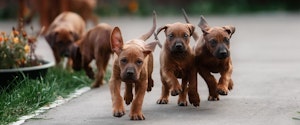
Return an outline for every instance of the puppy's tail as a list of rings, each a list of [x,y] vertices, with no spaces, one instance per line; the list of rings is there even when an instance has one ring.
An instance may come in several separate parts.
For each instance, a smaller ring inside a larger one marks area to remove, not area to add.
[[[190,22],[186,13],[184,9],[182,7],[182,10],[186,23],[190,23]],[[192,34],[194,40],[197,41],[199,38],[198,34],[195,32]]]
[[[148,39],[154,32],[156,28],[156,13],[157,12],[153,11],[153,25],[150,31],[138,38],[144,41]]]
[[[154,36],[157,43],[160,48],[162,48],[162,45],[159,40],[156,33],[154,33]]]

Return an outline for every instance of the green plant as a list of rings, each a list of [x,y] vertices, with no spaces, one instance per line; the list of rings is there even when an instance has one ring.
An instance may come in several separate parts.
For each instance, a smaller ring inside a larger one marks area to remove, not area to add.
[[[292,119],[296,120],[300,120],[300,118],[298,117],[293,117]],[[300,112],[298,112],[296,113],[300,114]]]
[[[25,30],[22,29],[23,25],[19,23],[20,28],[18,29],[14,28],[13,26],[12,31],[13,32],[9,33],[1,32],[0,37],[0,69],[7,69],[23,67],[41,65],[40,58],[39,60],[35,54],[35,52],[36,44],[35,46],[37,36],[28,36]]]
[[[49,104],[54,101],[58,98],[63,98],[68,97],[69,94],[73,92],[77,89],[90,85],[92,81],[87,77],[83,71],[71,73],[70,72],[56,68],[50,68],[48,72],[46,77],[41,77],[38,79],[33,79],[25,78],[16,82],[18,84],[13,84],[8,88],[0,89],[0,125],[5,125],[15,121],[20,117],[28,114],[36,110],[41,107]],[[105,80],[108,81],[108,77],[106,77]],[[106,76],[109,76],[109,71],[107,74]]]

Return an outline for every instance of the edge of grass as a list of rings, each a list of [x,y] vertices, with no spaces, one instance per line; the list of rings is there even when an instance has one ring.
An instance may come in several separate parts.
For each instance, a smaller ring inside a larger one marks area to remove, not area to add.
[[[30,79],[26,77],[22,80],[17,81],[14,85],[9,88],[11,89],[4,89],[0,90],[0,124],[5,125],[17,121],[19,117],[29,114],[43,106],[47,105],[61,97],[66,98],[69,94],[73,92],[77,89],[87,86],[91,84],[92,80],[87,77],[83,71],[71,73],[67,71],[59,69],[54,67],[49,69],[45,77],[41,77],[37,79]],[[110,75],[109,71],[105,76],[105,80],[107,81]]]

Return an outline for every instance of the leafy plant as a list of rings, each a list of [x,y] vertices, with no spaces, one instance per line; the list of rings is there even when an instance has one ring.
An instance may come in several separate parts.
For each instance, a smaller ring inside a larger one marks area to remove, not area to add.
[[[11,84],[12,86],[5,88],[0,88],[0,125],[5,125],[18,120],[19,117],[30,114],[34,111],[43,106],[47,106],[58,98],[64,98],[66,97],[75,90],[87,86],[89,86],[92,81],[87,77],[83,71],[71,73],[67,71],[54,67],[55,68],[50,68],[48,72],[46,77],[41,77],[37,79],[31,79],[27,77],[23,79],[16,82],[18,84]],[[105,80],[108,81],[107,77]]]
[[[42,64],[35,54],[36,43],[36,39],[38,35],[34,36],[28,36],[25,30],[23,30],[23,26],[21,23],[19,29],[14,28],[13,26],[12,31],[13,32],[9,33],[1,32],[0,37],[0,69],[7,69],[23,67],[34,66]]]

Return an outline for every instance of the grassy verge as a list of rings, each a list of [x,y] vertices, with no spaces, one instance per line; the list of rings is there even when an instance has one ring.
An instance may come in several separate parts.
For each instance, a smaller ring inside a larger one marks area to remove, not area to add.
[[[30,113],[36,110],[41,107],[46,105],[54,101],[59,97],[66,97],[76,89],[86,86],[90,85],[92,81],[87,77],[83,71],[80,72],[70,73],[66,71],[55,68],[52,68],[48,70],[46,77],[35,80],[30,79],[26,78],[23,80],[19,81],[13,86],[9,89],[4,89],[0,90],[0,125],[5,125],[15,121],[20,117]],[[108,76],[104,79],[107,80],[110,75],[105,75]]]
[[[300,117],[293,117],[292,119],[296,120],[300,120]],[[300,112],[296,112],[299,114],[300,114]]]

